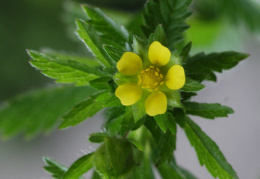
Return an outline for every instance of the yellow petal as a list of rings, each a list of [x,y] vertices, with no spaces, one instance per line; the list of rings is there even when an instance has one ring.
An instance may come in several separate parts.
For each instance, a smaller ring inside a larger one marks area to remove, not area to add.
[[[158,91],[153,93],[149,96],[148,97],[145,102],[145,109],[147,114],[151,116],[154,116],[160,114],[164,114],[166,112],[167,108],[167,98],[165,94],[162,92]]]
[[[155,41],[150,45],[148,53],[149,59],[152,64],[156,66],[162,66],[166,65],[169,61],[171,56],[171,53],[167,47],[163,46],[160,42],[156,41]]]
[[[120,60],[117,63],[117,68],[121,74],[128,76],[132,76],[137,74],[142,68],[142,59],[136,54],[132,52],[125,52],[122,56]]]
[[[115,94],[120,100],[123,105],[127,106],[131,105],[135,103],[140,99],[142,95],[142,91],[141,87],[134,83],[126,83],[119,86],[118,87],[115,92]]]
[[[183,67],[179,65],[174,65],[168,70],[165,80],[165,84],[166,82],[167,87],[173,90],[177,90],[183,87],[185,83],[185,73]]]

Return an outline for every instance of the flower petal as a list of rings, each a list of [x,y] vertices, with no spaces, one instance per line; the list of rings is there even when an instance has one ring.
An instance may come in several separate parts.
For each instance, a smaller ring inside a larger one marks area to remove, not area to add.
[[[132,52],[125,52],[122,56],[120,60],[117,63],[117,68],[121,74],[128,76],[132,76],[137,74],[142,68],[142,59],[136,54]]]
[[[166,65],[169,61],[171,56],[171,53],[167,47],[163,46],[160,42],[156,41],[155,41],[150,45],[148,53],[149,59],[152,64],[156,66],[162,66]]]
[[[134,83],[126,83],[119,86],[118,87],[115,92],[115,94],[120,100],[123,105],[127,106],[131,105],[135,103],[140,99],[142,95],[142,91],[141,87]]]
[[[185,83],[185,73],[183,67],[179,65],[173,65],[168,71],[166,75],[165,82],[168,88],[172,89],[173,90],[177,90],[183,87]]]
[[[167,99],[166,95],[162,92],[160,91],[158,91],[153,93],[149,96],[148,97],[145,102],[145,109],[147,114],[151,116],[154,116],[160,114],[164,114],[166,112],[167,108]]]

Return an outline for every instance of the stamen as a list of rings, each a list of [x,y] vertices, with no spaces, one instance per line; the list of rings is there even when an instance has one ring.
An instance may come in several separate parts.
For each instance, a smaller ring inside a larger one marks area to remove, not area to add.
[[[141,72],[138,76],[139,82],[138,80],[138,85],[140,85],[143,89],[147,89],[149,91],[157,91],[162,84],[164,83],[163,80],[163,76],[160,72],[159,68],[155,68],[154,66],[150,66],[150,67],[146,69],[141,71]]]

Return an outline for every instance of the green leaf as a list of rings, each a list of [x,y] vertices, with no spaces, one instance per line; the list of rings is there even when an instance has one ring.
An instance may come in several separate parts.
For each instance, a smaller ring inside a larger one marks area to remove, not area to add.
[[[217,117],[228,117],[228,114],[231,114],[235,112],[230,108],[226,106],[221,105],[216,103],[208,104],[210,103],[203,103],[189,102],[185,102],[184,104],[186,111],[187,114],[191,114],[194,115],[199,116],[210,119],[214,119]]]
[[[76,20],[77,29],[77,33],[79,37],[87,47],[89,50],[96,58],[103,67],[109,67],[113,66],[114,62],[110,58],[102,47],[102,45],[101,40],[98,34],[93,27],[93,26],[87,24],[82,20]]]
[[[107,138],[107,139],[103,145],[101,145],[94,155],[94,163],[95,167],[99,174],[105,178],[117,177],[127,172],[133,167],[134,163],[132,150],[131,143],[125,140],[122,140],[114,138]]]
[[[231,166],[226,160],[224,156],[214,141],[209,138],[200,128],[198,125],[188,118],[186,118],[185,131],[186,134],[191,144],[195,149],[200,163],[201,165],[205,165],[208,170],[214,178],[225,179],[238,179],[238,178],[235,172]]]
[[[43,157],[44,162],[48,165],[43,167],[45,168],[44,169],[51,174],[52,174],[52,177],[58,179],[62,179],[64,175],[68,169],[68,168],[55,161],[50,158],[46,157]]]
[[[90,135],[89,140],[90,142],[95,143],[100,143],[104,142],[105,138],[109,137],[109,134],[105,133],[94,133]]]
[[[143,31],[146,35],[148,37],[152,34],[158,25],[161,24],[165,31],[168,45],[167,46],[171,50],[175,49],[175,45],[180,42],[183,38],[183,32],[189,27],[184,22],[187,17],[191,14],[188,8],[190,5],[192,1],[190,0],[151,0],[147,2],[145,6],[145,10],[143,16],[144,16],[145,24],[142,28],[143,28]]]
[[[62,58],[55,57],[52,55],[46,55],[42,53],[35,51],[29,51],[28,49],[28,54],[30,55],[32,59],[30,62],[31,65],[40,70],[45,75],[51,78],[56,79],[56,82],[61,83],[74,83],[79,86],[88,85],[90,80],[91,81],[105,74],[95,68],[91,68],[84,64],[77,61],[72,60],[68,60],[66,59],[70,57]]]
[[[216,81],[216,77],[214,73],[212,72],[222,72],[223,70],[227,70],[232,68],[237,65],[240,61],[248,57],[248,54],[241,53],[235,52],[229,51],[231,52],[214,53],[208,54],[210,55],[205,55],[204,53],[200,53],[188,59],[186,65],[184,65],[185,71],[189,77],[189,75],[191,75],[193,79],[201,81],[206,80]]]
[[[70,126],[74,126],[81,122],[85,120],[89,117],[91,117],[95,114],[102,109],[103,109],[105,102],[103,98],[101,99],[97,99],[101,97],[103,93],[99,93],[92,96],[78,104],[69,112],[64,116],[60,126],[58,127],[61,129],[66,128]]]
[[[176,145],[176,135],[174,135],[169,131],[168,131],[165,133],[161,130],[152,117],[148,117],[148,118],[146,121],[145,125],[147,128],[151,133],[153,137],[152,148],[156,166],[158,166],[163,163],[168,159],[171,157]]]
[[[166,132],[168,128],[168,113],[164,113],[164,114],[154,116],[154,118],[156,122],[163,132],[166,133]]]
[[[73,163],[65,174],[63,178],[64,179],[77,179],[88,171],[93,167],[93,153],[91,153],[83,156]]]
[[[175,178],[176,179],[198,179],[194,176],[188,171],[177,165],[173,159],[169,163],[165,163],[159,166],[158,169],[162,178],[163,179]]]
[[[128,42],[129,35],[127,31],[124,27],[117,24],[110,18],[98,8],[94,8],[88,5],[85,4],[82,6],[87,16],[88,21],[87,19],[86,23],[92,26],[95,30],[96,31],[100,33],[100,38],[102,42],[103,43],[112,45],[112,46],[120,48],[124,50],[125,48],[126,42]]]
[[[115,46],[107,45],[103,45],[104,50],[105,50],[108,55],[115,63],[119,61],[120,60],[122,56],[125,51],[122,50],[114,47]]]
[[[95,92],[92,88],[86,87],[76,87],[65,86],[61,87],[55,87],[32,91],[16,97],[11,100],[7,103],[2,105],[0,109],[0,130],[4,138],[10,138],[22,133],[28,138],[32,138],[36,136],[40,133],[46,133],[52,130],[59,123],[58,119],[76,104],[89,96]]]
[[[199,91],[205,87],[204,85],[188,77],[187,76],[185,84],[181,89],[181,91],[190,92]]]
[[[109,89],[112,87],[108,84],[111,79],[110,77],[100,77],[102,78],[98,78],[90,81],[89,84],[91,87],[95,88],[100,90]]]

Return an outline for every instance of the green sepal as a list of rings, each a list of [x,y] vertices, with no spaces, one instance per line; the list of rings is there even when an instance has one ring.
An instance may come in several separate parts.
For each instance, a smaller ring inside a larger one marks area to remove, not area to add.
[[[226,106],[218,104],[219,103],[203,103],[189,102],[185,102],[184,104],[186,111],[187,114],[191,114],[194,115],[199,116],[210,119],[214,119],[218,117],[228,117],[228,114],[230,114],[234,113],[233,109],[230,108]]]
[[[92,133],[88,139],[90,142],[95,143],[100,143],[104,142],[105,138],[109,137],[109,134],[107,133],[93,133],[93,135]]]
[[[181,102],[181,99],[180,92],[176,90],[168,90],[163,92],[166,94],[167,98],[167,103],[170,108],[176,108],[174,107],[182,108],[183,106]]]
[[[126,83],[138,83],[138,77],[137,75],[131,76],[126,76],[118,72],[118,74],[117,72],[113,78],[116,84],[119,85]]]
[[[76,160],[69,168],[62,179],[77,179],[88,171],[93,167],[93,153],[91,153],[86,155],[85,155]]]
[[[166,111],[166,113],[154,116],[154,118],[156,122],[163,132],[166,133],[166,132],[168,128],[168,114]]]
[[[186,77],[186,81],[184,86],[180,89],[181,91],[190,92],[198,91],[202,90],[205,86],[204,85],[200,83],[195,80],[192,79],[188,77]]]
[[[136,122],[140,120],[146,115],[145,105],[145,101],[149,95],[150,93],[143,90],[143,94],[140,100],[134,104],[133,103],[132,108],[134,119],[135,123]]]
[[[108,179],[112,177],[118,177],[132,169],[134,162],[132,150],[132,144],[126,140],[122,140],[114,138],[107,138],[104,143],[97,150],[94,155],[94,164],[95,168],[97,171],[102,177],[103,178]]]
[[[182,60],[182,64],[186,63],[187,59],[189,58],[189,54],[192,46],[192,42],[189,42],[182,50],[180,54],[181,60]]]
[[[197,124],[187,117],[186,116],[185,131],[185,132],[192,146],[195,148],[200,164],[205,166],[214,178],[225,179],[238,179],[236,173],[233,169],[231,165],[227,162],[224,156],[215,142],[206,135]]]
[[[156,41],[160,42],[163,46],[167,46],[167,44],[166,35],[164,30],[161,24],[159,24],[156,29],[155,32],[150,35],[149,38],[148,42],[149,46],[155,41]]]

